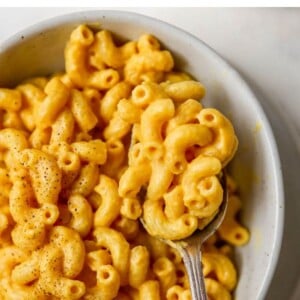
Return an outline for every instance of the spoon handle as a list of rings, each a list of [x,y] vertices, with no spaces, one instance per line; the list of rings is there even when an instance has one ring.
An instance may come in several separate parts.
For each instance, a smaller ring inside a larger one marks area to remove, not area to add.
[[[182,248],[181,251],[184,263],[188,274],[190,286],[191,291],[193,300],[207,300],[207,297],[202,269],[201,257],[200,244],[196,243],[192,244],[185,248]]]

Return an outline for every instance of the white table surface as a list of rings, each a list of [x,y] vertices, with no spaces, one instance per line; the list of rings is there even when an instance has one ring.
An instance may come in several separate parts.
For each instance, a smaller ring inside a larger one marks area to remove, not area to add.
[[[300,181],[298,175],[300,171],[300,32],[300,9],[260,9],[184,8],[121,8],[125,10],[139,12],[174,24],[194,34],[204,41],[230,62],[246,79],[258,97],[263,106],[272,125],[279,148],[283,169],[286,201],[285,226],[283,245],[277,270],[266,299],[271,300],[287,299],[300,300],[300,237],[299,233],[300,223]],[[85,10],[82,8],[0,8],[0,43],[12,34],[30,25],[53,16],[64,14],[72,11]]]

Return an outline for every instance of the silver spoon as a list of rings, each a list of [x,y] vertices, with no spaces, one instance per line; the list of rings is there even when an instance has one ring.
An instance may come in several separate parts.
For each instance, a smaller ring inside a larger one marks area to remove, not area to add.
[[[182,257],[188,274],[191,292],[193,300],[207,300],[207,296],[205,286],[201,260],[201,247],[204,242],[214,233],[221,224],[224,218],[226,212],[228,201],[228,195],[226,179],[226,174],[223,169],[222,176],[220,180],[223,190],[223,200],[218,212],[214,218],[206,227],[201,230],[195,231],[193,235],[187,238],[180,240],[173,241],[169,240],[161,239],[165,243],[178,250]],[[143,220],[140,221],[144,224]]]

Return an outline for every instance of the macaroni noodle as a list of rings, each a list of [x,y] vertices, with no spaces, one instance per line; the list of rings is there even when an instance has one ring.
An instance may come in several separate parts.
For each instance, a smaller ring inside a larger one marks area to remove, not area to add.
[[[176,240],[190,236],[194,231],[207,225],[217,213],[223,197],[223,190],[219,180],[222,169],[234,156],[238,144],[233,125],[222,113],[213,108],[206,108],[199,101],[205,97],[205,87],[186,73],[174,71],[174,59],[170,52],[161,48],[160,42],[151,34],[144,34],[135,41],[116,43],[112,33],[106,30],[96,32],[85,25],[79,25],[71,34],[65,49],[65,71],[48,77],[35,77],[22,82],[14,89],[0,88],[0,112],[1,116],[0,141],[0,299],[6,300],[146,300],[191,300],[188,277],[180,253],[157,238]],[[223,223],[214,236],[204,243],[202,262],[208,296],[214,300],[229,300],[238,280],[235,267],[232,261],[233,247],[243,245],[249,240],[249,232],[239,222],[236,215],[242,208],[235,181],[228,177],[229,202],[227,214]],[[144,227],[138,220],[142,217]]]

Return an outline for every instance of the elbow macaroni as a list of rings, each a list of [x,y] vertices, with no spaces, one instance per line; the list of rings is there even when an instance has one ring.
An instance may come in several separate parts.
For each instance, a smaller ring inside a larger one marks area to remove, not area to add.
[[[199,101],[206,95],[204,86],[183,72],[173,72],[174,62],[171,52],[161,49],[159,41],[153,36],[144,33],[137,41],[130,41],[120,45],[115,43],[112,34],[105,30],[95,33],[85,25],[80,25],[72,32],[65,49],[65,72],[46,77],[38,77],[26,80],[14,89],[0,88],[0,111],[1,115],[0,140],[0,299],[37,300],[61,299],[144,300],[191,300],[187,274],[178,251],[161,242],[157,237],[176,240],[189,236],[198,228],[204,227],[216,215],[223,196],[219,175],[222,169],[232,159],[237,147],[237,139],[231,122],[220,112],[212,108],[204,108]],[[217,300],[233,299],[231,294],[237,283],[236,269],[231,260],[232,246],[244,245],[249,240],[249,232],[238,222],[236,215],[242,206],[234,181],[228,178],[229,204],[227,215],[217,234],[205,243],[202,261],[208,297]],[[145,231],[138,219],[143,216]]]
[[[141,119],[141,142],[146,155],[150,160],[153,158],[162,158],[164,154],[164,149],[162,133],[162,127],[167,121],[173,117],[175,110],[174,105],[171,99],[161,99],[163,100],[158,100],[150,104],[147,108],[143,113]]]

